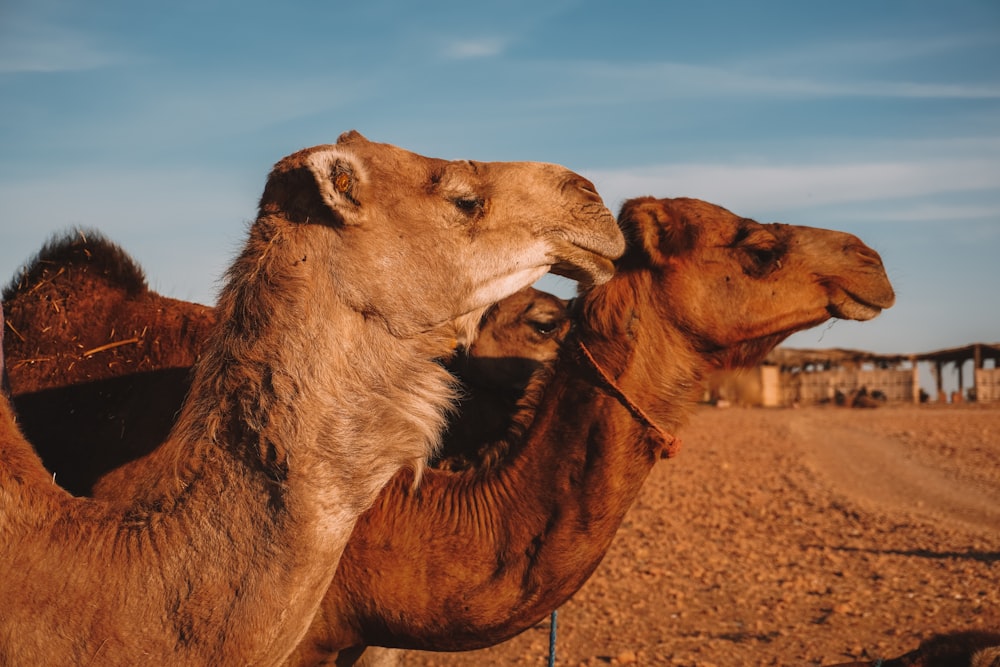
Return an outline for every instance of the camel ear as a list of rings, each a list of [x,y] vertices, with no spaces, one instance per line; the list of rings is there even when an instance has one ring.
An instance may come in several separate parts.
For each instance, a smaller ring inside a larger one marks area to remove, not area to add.
[[[316,187],[323,203],[333,214],[337,215],[344,225],[356,225],[361,223],[359,197],[361,170],[360,166],[350,154],[333,149],[325,151],[318,151],[310,154],[308,164],[315,180]]]
[[[292,155],[278,163],[270,175],[261,199],[260,208],[262,213],[279,215],[292,222],[343,226],[361,224],[361,208],[356,196],[359,190],[359,167],[351,155],[339,150],[334,145],[320,149],[311,149]]]
[[[643,197],[625,201],[617,220],[629,242],[629,253],[640,252],[646,255],[656,264],[665,264],[668,257],[682,253],[691,246],[690,227],[685,217],[673,210],[670,199],[658,199],[651,197]]]
[[[357,142],[368,142],[368,140],[360,133],[356,130],[352,129],[343,133],[338,137],[337,144],[342,145]]]

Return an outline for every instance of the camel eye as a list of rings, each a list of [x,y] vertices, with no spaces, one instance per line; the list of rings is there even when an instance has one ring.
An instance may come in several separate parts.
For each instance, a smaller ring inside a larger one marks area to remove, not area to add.
[[[748,253],[758,265],[763,266],[769,265],[773,263],[776,257],[776,252],[774,248],[748,248]]]
[[[558,326],[555,321],[536,321],[538,320],[528,323],[534,328],[536,332],[543,336],[551,336],[557,330]]]
[[[765,246],[743,246],[744,258],[742,262],[746,275],[756,278],[761,278],[781,268],[781,257],[783,253],[782,248],[771,245]]]
[[[484,207],[484,199],[477,197],[456,197],[451,200],[457,208],[463,213],[468,216],[477,216],[482,214]]]
[[[785,254],[786,247],[774,234],[763,226],[755,224],[742,226],[738,231],[732,242],[731,247],[739,254],[739,258],[746,274],[753,277],[762,277],[781,267],[781,257]]]

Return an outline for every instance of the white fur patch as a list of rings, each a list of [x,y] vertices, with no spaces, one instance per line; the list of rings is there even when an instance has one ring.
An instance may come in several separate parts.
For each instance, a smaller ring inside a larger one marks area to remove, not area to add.
[[[339,146],[335,146],[313,152],[308,154],[305,160],[313,174],[323,201],[334,210],[342,206],[344,201],[342,194],[337,191],[334,185],[332,176],[334,167],[339,159],[350,163],[354,181],[361,182],[367,179],[363,166],[353,153]]]
[[[531,285],[548,272],[550,265],[528,267],[499,277],[484,284],[477,290],[473,298],[474,303],[479,307],[485,306],[498,302],[522,289]]]

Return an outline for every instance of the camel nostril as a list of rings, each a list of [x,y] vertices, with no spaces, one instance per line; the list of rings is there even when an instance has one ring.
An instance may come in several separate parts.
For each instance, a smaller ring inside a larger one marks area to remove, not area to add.
[[[862,260],[872,264],[882,265],[882,261],[880,256],[877,252],[866,245],[861,243],[851,244],[845,247],[845,254],[856,253]]]
[[[579,190],[590,196],[599,200],[600,196],[596,188],[592,182],[585,178],[574,174],[572,178],[566,183],[567,187],[571,189]]]

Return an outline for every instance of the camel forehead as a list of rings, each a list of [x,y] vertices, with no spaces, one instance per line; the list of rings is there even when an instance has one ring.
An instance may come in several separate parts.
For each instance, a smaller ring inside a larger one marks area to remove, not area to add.
[[[707,230],[714,229],[725,231],[738,226],[749,219],[741,218],[724,207],[697,199],[680,198],[671,200],[660,200],[656,203],[661,206],[670,214],[681,217],[690,223]]]
[[[400,175],[409,174],[422,177],[432,170],[442,168],[447,162],[441,159],[423,156],[389,144],[379,144],[372,141],[359,144],[324,144],[303,149],[284,158],[276,164],[273,171],[277,173],[291,171],[305,167],[321,173],[331,168],[339,161],[349,162],[356,173],[361,177],[366,169],[383,171]]]
[[[565,316],[567,312],[567,302],[552,295],[546,293],[542,293],[530,302],[525,310],[525,314],[548,315],[555,317],[561,316]]]
[[[530,182],[532,178],[542,175],[558,175],[568,171],[562,166],[550,163],[517,161],[496,162],[465,160],[450,160],[418,154],[388,143],[372,142],[356,134],[345,142],[343,138],[336,144],[324,144],[302,149],[280,160],[273,168],[272,175],[308,167],[316,173],[324,173],[341,160],[350,164],[355,174],[363,180],[379,175],[391,175],[395,179],[446,187],[450,184],[459,188],[463,184],[488,183],[518,175]]]
[[[700,200],[682,198],[671,200],[659,200],[655,203],[661,207],[666,217],[682,220],[697,231],[693,238],[698,239],[693,247],[706,249],[722,245],[737,244],[746,239],[753,238],[760,241],[762,236],[768,237],[773,240],[787,237],[792,227],[781,223],[761,223],[753,219],[736,215],[724,207]]]
[[[565,301],[551,294],[529,286],[507,297],[498,303],[491,313],[493,317],[506,316],[512,318],[517,318],[529,312],[538,311],[557,311],[565,309]]]

